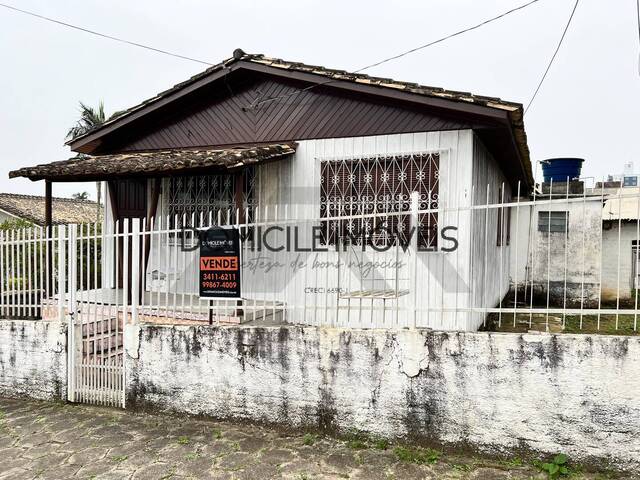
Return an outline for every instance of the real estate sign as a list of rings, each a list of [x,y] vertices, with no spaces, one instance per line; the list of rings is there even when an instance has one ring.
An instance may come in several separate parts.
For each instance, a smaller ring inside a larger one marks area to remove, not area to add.
[[[199,285],[199,293],[201,297],[212,298],[240,298],[241,287],[240,262],[240,242],[238,229],[224,229],[215,227],[200,233]]]

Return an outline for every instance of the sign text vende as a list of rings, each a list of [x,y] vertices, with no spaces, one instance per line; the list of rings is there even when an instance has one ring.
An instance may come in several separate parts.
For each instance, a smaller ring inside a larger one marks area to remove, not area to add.
[[[200,257],[200,271],[223,271],[238,270],[238,257]]]

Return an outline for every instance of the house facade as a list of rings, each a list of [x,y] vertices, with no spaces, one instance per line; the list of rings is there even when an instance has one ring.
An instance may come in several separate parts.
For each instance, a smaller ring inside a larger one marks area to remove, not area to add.
[[[233,57],[129,110],[99,128],[69,142],[71,150],[90,156],[24,168],[9,174],[43,181],[104,181],[108,190],[103,226],[107,232],[139,218],[150,233],[140,246],[140,261],[129,259],[129,272],[137,268],[149,299],[178,294],[198,304],[198,250],[186,248],[176,233],[181,229],[220,225],[239,228],[243,236],[242,299],[230,307],[237,318],[272,309],[272,319],[301,324],[331,324],[357,326],[406,326],[475,330],[484,319],[483,309],[496,307],[509,288],[510,237],[506,209],[488,207],[529,191],[533,181],[520,104],[484,97],[269,58],[236,50]],[[122,242],[104,243],[102,261],[117,268],[103,268],[102,289],[119,289],[127,282],[122,276]]]

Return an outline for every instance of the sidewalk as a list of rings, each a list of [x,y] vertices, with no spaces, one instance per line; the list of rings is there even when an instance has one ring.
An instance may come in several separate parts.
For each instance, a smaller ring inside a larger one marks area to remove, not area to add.
[[[517,479],[546,478],[539,470],[515,458],[507,461],[485,460],[471,456],[442,455],[435,451],[387,444],[384,440],[354,437],[344,440],[318,437],[311,434],[286,434],[273,429],[246,424],[242,425],[176,416],[139,414],[119,410],[79,405],[0,399],[0,479],[140,479],[259,479],[280,478],[301,480],[322,479]],[[611,477],[592,475],[577,475],[570,478],[602,479]]]

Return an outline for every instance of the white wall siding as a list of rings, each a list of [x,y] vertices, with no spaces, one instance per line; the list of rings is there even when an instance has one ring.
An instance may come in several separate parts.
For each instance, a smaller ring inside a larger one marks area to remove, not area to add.
[[[474,210],[471,226],[471,242],[472,248],[471,271],[472,307],[492,308],[499,304],[508,291],[509,281],[510,245],[497,246],[497,235],[499,211],[497,208]],[[474,205],[483,205],[501,203],[503,199],[499,189],[504,188],[504,203],[511,200],[511,188],[506,178],[493,157],[484,146],[478,137],[474,135],[473,172],[472,183],[474,187]],[[481,313],[474,313],[470,330],[476,328],[483,322],[485,315]]]
[[[622,299],[635,299],[636,294],[633,281],[633,267],[632,242],[638,239],[638,223],[635,221],[607,222],[607,227],[603,229],[602,236],[602,294],[603,300],[615,300],[618,296]]]
[[[273,219],[276,212],[272,205],[277,205],[279,218],[283,217],[285,209],[303,219],[311,220],[320,217],[320,192],[321,162],[334,159],[352,159],[389,155],[431,152],[440,154],[439,180],[439,208],[447,208],[469,205],[471,184],[472,131],[437,132],[353,138],[300,141],[295,156],[286,160],[265,165],[260,168],[260,204],[269,206],[269,218]],[[442,329],[472,329],[467,313],[441,312],[442,307],[466,307],[468,300],[468,224],[471,212],[452,212],[439,214],[438,226],[458,226],[459,248],[453,252],[419,252],[418,257],[418,325]],[[411,321],[407,315],[410,295],[386,301],[383,314],[383,300],[337,300],[337,294],[309,293],[307,289],[317,287],[325,290],[355,279],[354,275],[340,278],[336,268],[314,269],[310,268],[293,275],[283,275],[284,284],[270,282],[297,307],[289,320],[295,323],[317,324],[326,320],[324,316],[332,314],[337,325],[371,326],[370,322],[350,314],[352,305],[380,311],[376,317],[377,326],[409,325]],[[369,248],[363,255],[365,261],[381,262],[395,258],[395,252],[375,253]],[[399,272],[401,288],[409,288],[410,277],[407,266]],[[336,264],[352,257],[334,252],[328,255],[328,260]],[[295,256],[283,253],[281,263],[289,265]],[[315,254],[302,254],[306,263],[313,265]],[[305,240],[309,240],[311,221],[305,225]],[[396,272],[382,272],[381,276],[391,279],[396,276]],[[304,309],[304,305],[317,305],[318,308]]]
[[[413,307],[417,312],[415,326],[447,330],[475,330],[483,322],[484,314],[456,310],[472,307],[495,307],[507,291],[509,270],[509,247],[496,247],[497,209],[489,209],[485,243],[485,215],[469,209],[473,196],[476,204],[485,205],[488,184],[491,204],[499,201],[498,189],[505,183],[505,200],[511,199],[511,191],[498,165],[471,130],[300,141],[295,156],[257,166],[258,221],[282,225],[283,219],[297,219],[289,226],[298,228],[299,246],[311,247],[312,226],[320,226],[321,208],[321,165],[323,161],[425,153],[439,153],[439,172],[438,207],[447,211],[438,213],[438,228],[456,227],[457,249],[451,252],[440,251],[446,242],[439,236],[438,251],[419,251],[416,257],[417,275],[411,273],[411,257],[393,250],[378,253],[368,246],[363,253],[360,247],[337,253],[333,245],[328,252],[265,251],[245,251],[244,264],[263,267],[244,270],[243,295],[252,304],[284,303],[287,307],[287,322],[306,324],[331,324],[341,326],[413,326]],[[152,246],[148,274],[157,269],[168,270],[177,264],[181,268],[172,275],[177,280],[169,287],[196,294],[197,251],[184,253],[174,246],[168,259],[162,244]],[[392,298],[339,298],[338,289],[357,290],[361,275],[357,268],[348,265],[354,261],[377,264],[376,280],[366,279],[380,288],[397,288],[417,292],[415,300],[411,293]],[[275,244],[284,243],[284,233],[272,232],[269,237]],[[398,269],[392,266],[397,257],[403,265]]]

